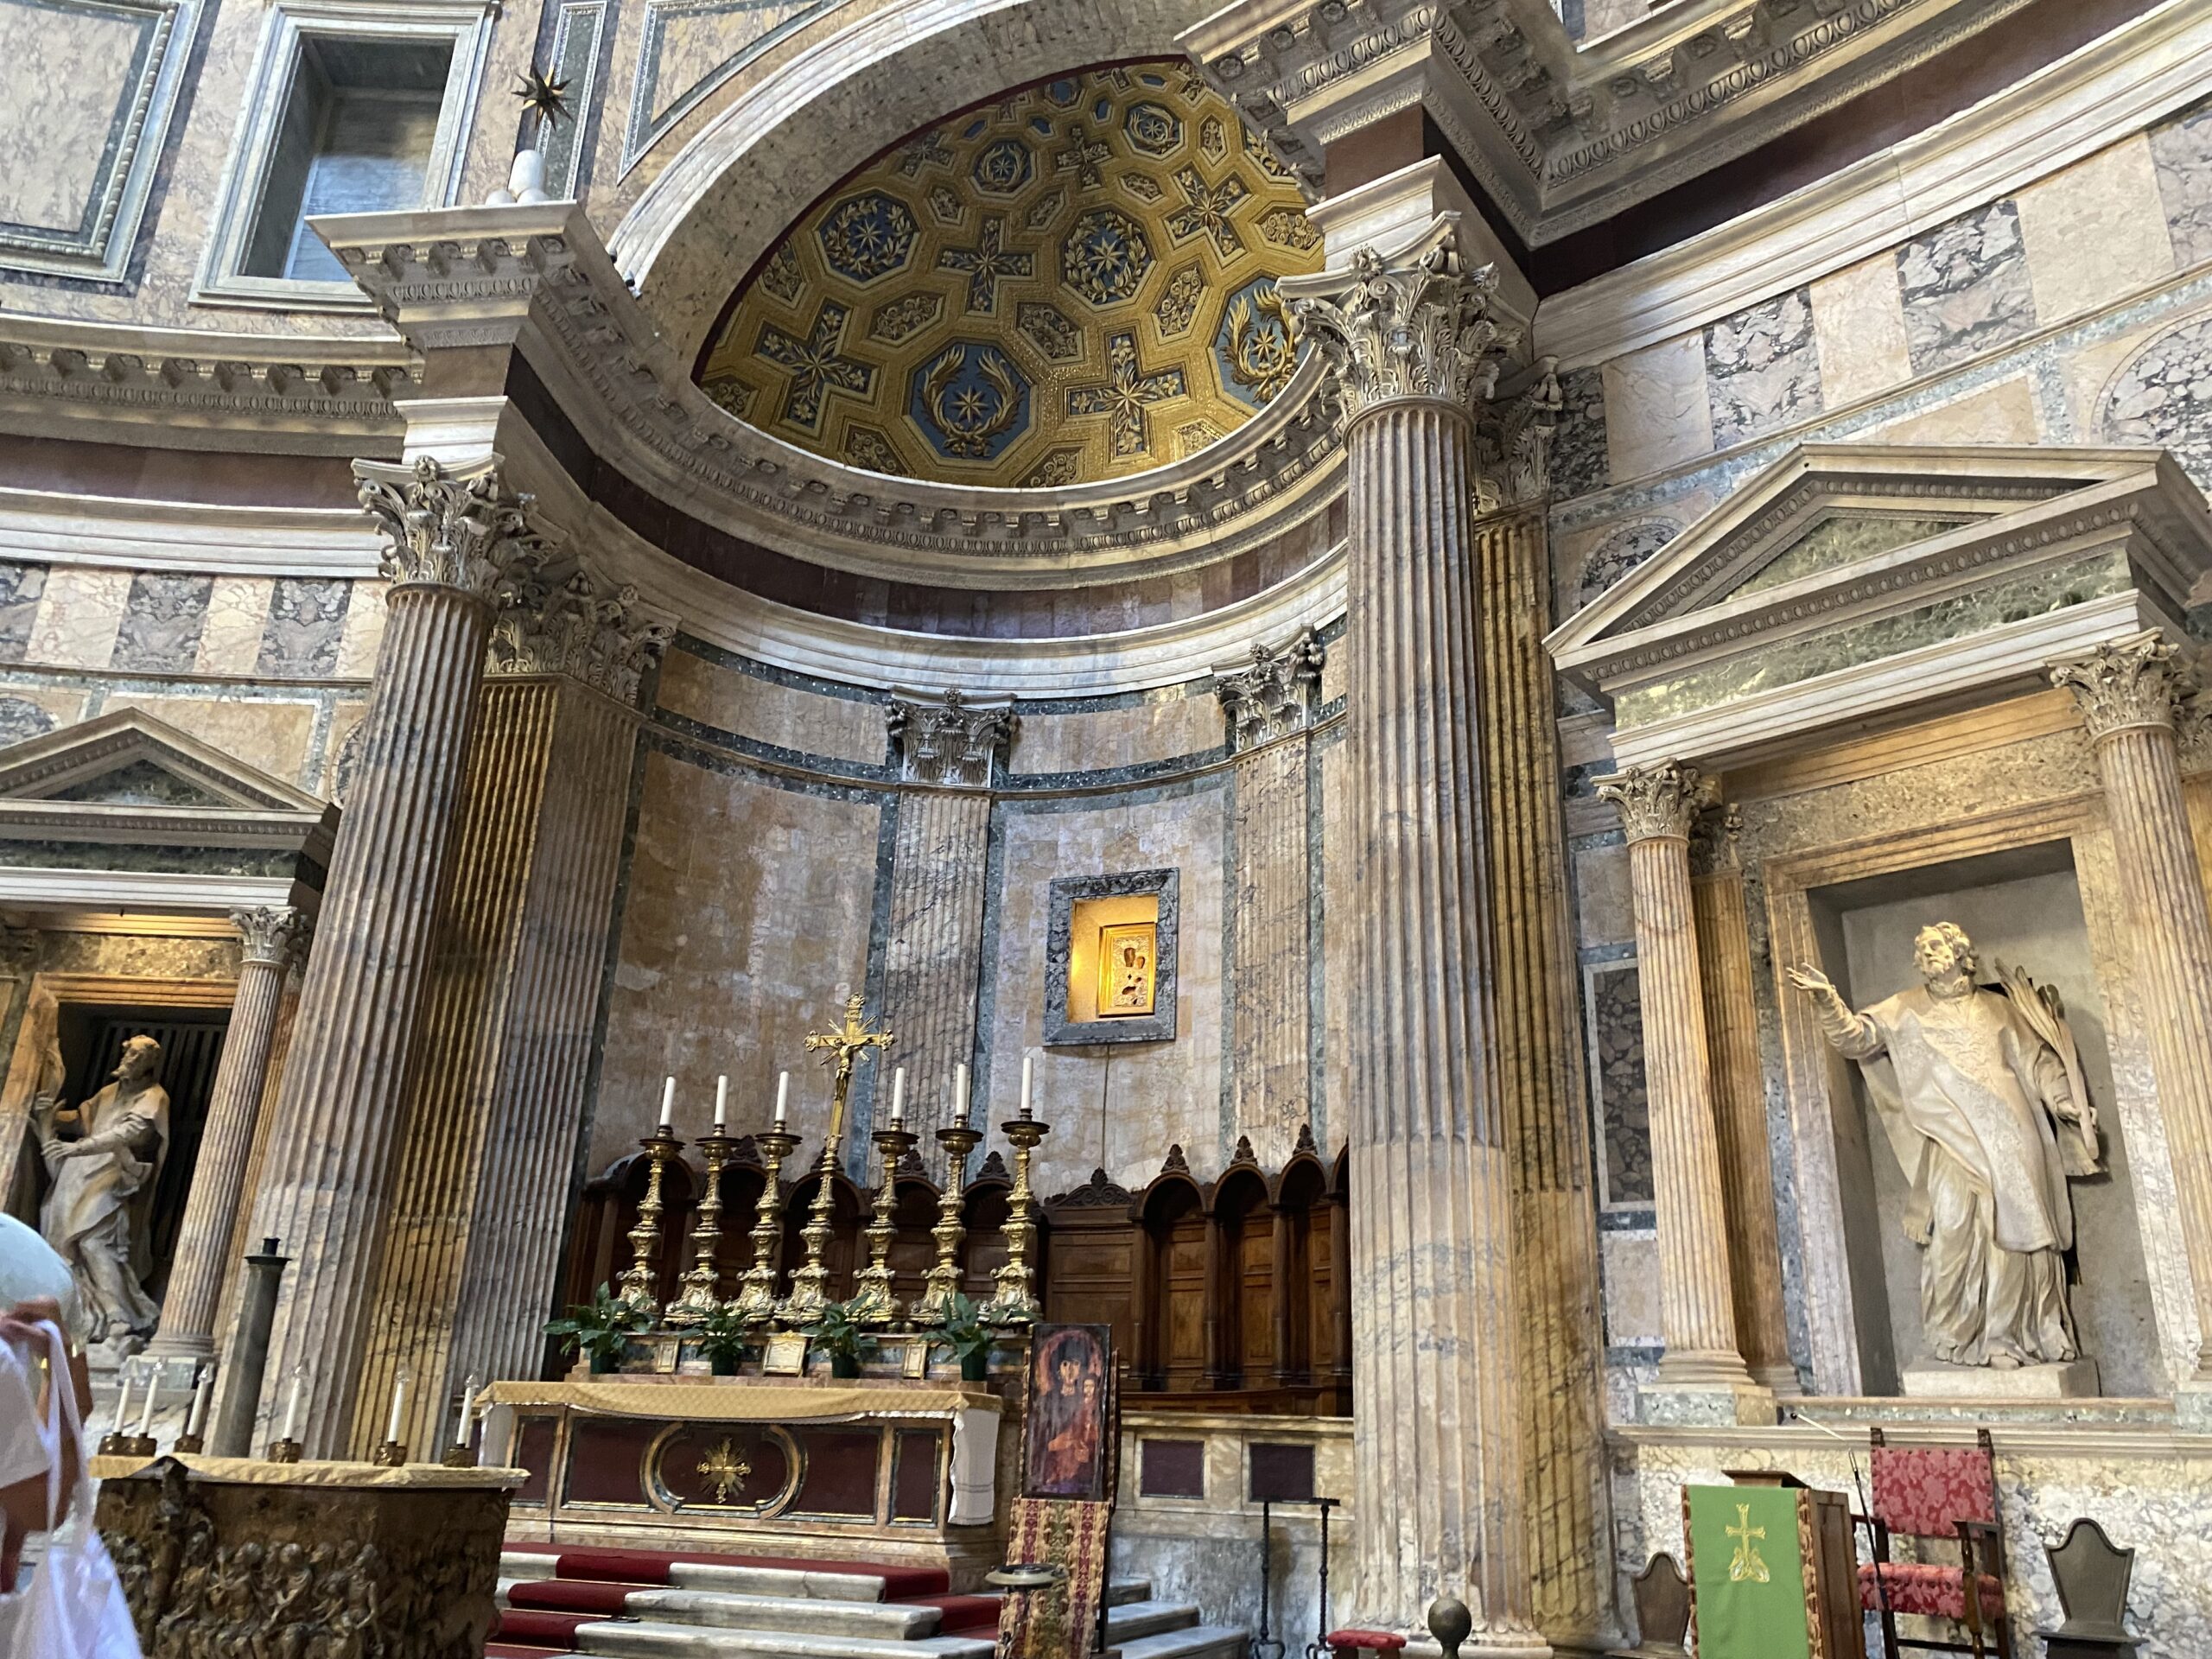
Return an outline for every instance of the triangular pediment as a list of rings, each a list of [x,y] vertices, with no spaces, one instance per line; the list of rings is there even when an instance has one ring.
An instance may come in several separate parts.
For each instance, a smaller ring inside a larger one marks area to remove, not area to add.
[[[142,711],[126,709],[0,748],[0,803],[48,802],[86,806],[187,811],[321,815],[323,802],[285,781],[226,753]]]

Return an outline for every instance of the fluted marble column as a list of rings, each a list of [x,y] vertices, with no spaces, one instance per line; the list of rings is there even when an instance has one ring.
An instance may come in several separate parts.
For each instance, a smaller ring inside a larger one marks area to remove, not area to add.
[[[411,1445],[426,1449],[464,1379],[535,1376],[543,1351],[543,1324],[556,1302],[560,1248],[575,1194],[594,1028],[635,755],[640,674],[663,652],[673,630],[639,607],[637,594],[581,569],[541,607],[504,613],[496,625],[456,832],[454,874],[437,916],[436,946],[409,1086],[409,1109],[355,1414],[353,1450],[365,1454],[380,1433],[397,1366],[404,1360],[416,1380],[405,1428]]]
[[[150,1355],[209,1358],[214,1355],[216,1318],[231,1258],[231,1245],[246,1186],[248,1169],[287,973],[308,931],[302,912],[289,906],[238,909],[231,915],[243,941],[238,979],[162,1303],[159,1327],[147,1351]]]
[[[2117,855],[2131,964],[2149,1040],[2198,1312],[2201,1343],[2197,1370],[2177,1405],[2188,1427],[2212,1428],[2212,923],[2184,804],[2175,734],[2179,690],[2173,645],[2150,631],[2053,666],[2051,679],[2074,693],[2096,752]]]
[[[1278,1167],[1289,1158],[1311,1116],[1310,922],[1308,744],[1287,741],[1309,729],[1325,650],[1308,630],[1280,649],[1255,643],[1248,666],[1216,673],[1232,753],[1235,868],[1231,873],[1231,1041],[1235,1130],[1249,1139],[1263,1166]]]
[[[402,1127],[409,1058],[414,1043],[494,611],[543,563],[521,502],[503,486],[496,458],[455,474],[427,457],[410,467],[356,462],[363,503],[385,532],[388,619],[367,713],[360,768],[341,822],[255,1204],[253,1234],[277,1237],[292,1262],[281,1292],[262,1402],[264,1414],[283,1396],[296,1370],[306,1379],[305,1453],[323,1458],[346,1445]]]
[[[1475,526],[1481,594],[1478,715],[1486,790],[1499,1090],[1512,1128],[1516,1282],[1520,1295],[1529,1554],[1537,1622],[1553,1642],[1591,1649],[1615,1630],[1596,1220],[1582,1081],[1574,947],[1567,896],[1554,669],[1541,643],[1549,613],[1549,558],[1544,512],[1540,504],[1504,510]]]
[[[1597,781],[1598,793],[1618,807],[1627,836],[1641,988],[1644,1056],[1661,1270],[1662,1325],[1665,1348],[1656,1383],[1639,1402],[1646,1418],[1675,1421],[1771,1421],[1772,1395],[1752,1383],[1737,1338],[1724,1189],[1694,923],[1688,837],[1694,817],[1711,799],[1710,785],[1692,766],[1662,763],[1631,768]]]
[[[887,715],[907,790],[899,796],[884,981],[885,1020],[899,1034],[899,1063],[909,1071],[908,1124],[929,1148],[934,1130],[949,1126],[954,1066],[973,1061],[993,761],[1013,734],[1015,721],[1008,709],[970,706],[956,689],[932,704],[893,700]]]
[[[1284,283],[1305,328],[1338,369],[1348,425],[1347,737],[1352,807],[1357,975],[1349,1039],[1354,1332],[1356,1572],[1346,1623],[1409,1629],[1440,1591],[1461,1594],[1476,1613],[1472,1652],[1548,1655],[1534,1623],[1526,1536],[1508,1128],[1498,1103],[1482,988],[1489,976],[1490,936],[1484,908],[1483,787],[1476,727],[1477,586],[1471,537],[1473,406],[1491,394],[1506,335],[1489,317],[1490,273],[1464,274],[1452,250],[1448,214],[1400,257],[1356,250],[1349,270]]]

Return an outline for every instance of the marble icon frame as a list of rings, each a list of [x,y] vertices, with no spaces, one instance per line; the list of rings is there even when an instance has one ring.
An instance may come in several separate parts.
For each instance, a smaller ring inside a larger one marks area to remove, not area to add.
[[[1178,1033],[1178,946],[1179,909],[1179,871],[1173,868],[1058,879],[1050,884],[1043,1043],[1047,1047],[1174,1040]],[[1079,1021],[1070,1019],[1070,979],[1073,952],[1073,918],[1077,903],[1085,899],[1156,894],[1158,900],[1154,1013],[1147,1017],[1124,1016]]]

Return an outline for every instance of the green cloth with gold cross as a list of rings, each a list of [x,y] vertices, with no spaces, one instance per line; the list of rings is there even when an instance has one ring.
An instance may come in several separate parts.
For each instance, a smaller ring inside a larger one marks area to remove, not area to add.
[[[1815,1646],[1808,1629],[1807,1570],[1800,1542],[1800,1492],[1781,1487],[1685,1487],[1686,1519],[1690,1551],[1698,1653],[1701,1659],[1809,1659]]]

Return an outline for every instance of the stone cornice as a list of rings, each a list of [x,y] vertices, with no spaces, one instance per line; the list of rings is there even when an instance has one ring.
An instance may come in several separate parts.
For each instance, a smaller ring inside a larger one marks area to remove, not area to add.
[[[812,563],[890,578],[983,585],[1021,577],[1064,582],[1087,568],[1110,569],[1118,581],[1213,562],[1268,538],[1325,499],[1341,464],[1340,429],[1319,361],[1303,363],[1281,397],[1238,432],[1185,461],[1127,478],[1061,489],[982,489],[867,474],[792,447],[736,421],[707,398],[666,353],[582,213],[572,203],[322,219],[316,225],[385,316],[420,352],[512,344],[522,351],[599,457],[654,493],[726,531]]]
[[[1989,26],[2028,0],[1749,0],[1629,30],[1586,54],[1570,41],[1544,0],[1243,0],[1185,32],[1179,40],[1287,164],[1318,187],[1321,153],[1332,140],[1418,100],[1446,131],[1530,246],[1554,240],[1738,157]]]

